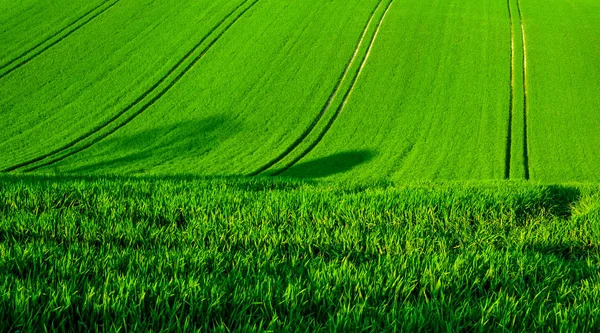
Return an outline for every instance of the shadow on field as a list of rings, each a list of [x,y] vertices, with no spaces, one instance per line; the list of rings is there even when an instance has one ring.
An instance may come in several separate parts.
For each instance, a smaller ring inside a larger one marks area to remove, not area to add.
[[[572,208],[575,203],[580,200],[581,195],[580,190],[576,188],[558,185],[545,186],[546,194],[548,199],[547,206],[551,214],[565,219],[569,219],[572,214]]]
[[[93,161],[102,160],[68,170],[69,173],[81,174],[96,173],[113,173],[117,171],[129,171],[142,172],[146,166],[154,166],[165,163],[177,158],[188,156],[200,156],[215,148],[222,140],[238,131],[239,126],[235,126],[223,116],[213,116],[207,118],[182,122],[175,125],[165,126],[158,126],[148,130],[140,132],[134,135],[121,137],[110,137],[99,143],[94,149],[95,155],[84,157]]]
[[[585,261],[588,257],[600,255],[600,247],[594,244],[568,243],[535,243],[529,246],[531,252],[546,255],[553,255],[564,260],[573,261]],[[593,271],[597,271],[595,267]]]
[[[376,155],[374,152],[366,150],[359,151],[351,151],[338,153],[325,157],[295,165],[283,173],[282,172],[281,176],[293,178],[320,178],[349,171],[351,169],[370,160]]]
[[[530,188],[528,191],[512,196],[510,206],[513,207],[513,213],[517,221],[521,221],[525,222],[537,217],[552,215],[564,219],[568,219],[571,217],[574,204],[579,201],[581,195],[579,189],[572,187],[557,185],[539,185]]]

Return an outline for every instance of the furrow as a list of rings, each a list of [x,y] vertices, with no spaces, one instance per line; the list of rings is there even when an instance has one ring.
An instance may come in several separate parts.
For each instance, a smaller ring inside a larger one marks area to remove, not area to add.
[[[346,66],[344,71],[339,78],[335,87],[324,106],[319,113],[300,136],[279,155],[252,173],[248,174],[248,176],[255,176],[267,170],[282,160],[298,147],[310,134],[316,127],[328,110],[341,89],[343,83],[348,75],[349,72],[359,53],[361,47],[374,18],[375,14],[382,4],[384,0],[381,0],[371,13],[369,19],[362,32],[352,57]]]
[[[359,68],[357,73],[361,70],[377,32],[382,19],[378,20],[373,38],[367,38],[369,31],[372,31],[374,22],[378,12],[383,6],[386,0],[381,0],[372,12],[358,42],[352,57],[348,63],[343,73],[340,77],[335,87],[321,111],[309,126],[295,142],[291,145],[281,154],[257,170],[249,175],[255,176],[268,170],[274,167],[278,164],[283,164],[287,166],[284,162],[287,158],[291,157],[293,152],[299,151],[299,147],[309,141],[308,138],[318,132],[318,137],[324,134],[322,129],[319,133],[316,129],[321,126],[327,128],[332,125],[328,124],[337,116],[338,108],[335,107],[340,96],[346,97],[351,89],[358,75],[358,74],[353,74],[359,57],[366,41],[370,39],[369,45],[363,59],[360,63]],[[326,123],[326,115],[330,113],[330,110],[336,110]],[[276,168],[276,171],[272,175],[278,174],[281,168]],[[383,16],[387,13],[387,8]],[[348,91],[344,92],[347,87]],[[315,143],[307,143],[311,145]]]
[[[510,93],[509,102],[508,123],[507,144],[506,148],[505,167],[505,179],[509,179],[511,175],[511,157],[512,137],[513,115],[514,86],[514,69],[515,47],[514,36],[513,17],[510,2],[510,0],[507,0],[507,4],[509,17],[510,31],[511,44],[510,57]]]
[[[521,33],[523,54],[523,153],[525,177],[526,181],[530,178],[529,161],[529,154],[528,131],[528,121],[527,88],[527,56],[526,37],[525,33],[523,20],[519,0],[516,0],[519,17],[519,21],[521,29]]]
[[[95,7],[73,22],[60,30],[45,40],[36,45],[0,67],[0,79],[1,79],[26,64],[52,47],[59,43],[78,30],[108,10],[121,0],[115,0],[114,2],[106,1]]]
[[[378,21],[377,26],[366,53],[361,63],[358,71],[353,78],[349,88],[345,94],[341,104],[337,108],[333,116],[318,135],[316,139],[304,150],[295,158],[280,169],[275,171],[272,175],[276,176],[286,171],[311,152],[321,141],[327,133],[343,110],[356,85],[358,79],[362,73],[369,57],[380,30],[381,26],[385,19],[394,1],[391,0],[385,10],[380,20]]]
[[[524,180],[528,178],[527,163],[526,103],[525,70],[524,66],[526,61],[524,53],[523,37],[523,28],[518,7],[518,2],[515,0],[508,0],[511,26],[511,71],[510,75],[511,82],[509,120],[508,138],[510,146],[507,146],[506,179],[519,179]]]
[[[107,137],[130,122],[146,110],[165,94],[202,59],[212,47],[236,22],[260,0],[246,0],[239,5],[222,20],[211,29],[187,54],[157,82],[134,101],[103,124],[82,135],[64,146],[43,155],[3,170],[4,173],[27,167],[23,172],[30,172],[63,160],[88,148]],[[215,33],[214,37],[203,49],[199,48]],[[251,4],[244,8],[247,3]]]

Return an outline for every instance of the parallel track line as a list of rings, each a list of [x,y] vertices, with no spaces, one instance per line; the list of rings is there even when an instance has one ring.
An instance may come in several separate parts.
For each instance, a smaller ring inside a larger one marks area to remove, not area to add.
[[[529,180],[530,176],[529,163],[529,153],[528,130],[528,106],[527,102],[528,98],[527,93],[527,55],[526,38],[523,20],[519,0],[516,0],[518,10],[520,26],[521,26],[521,34],[523,49],[523,85],[524,97],[523,95],[524,108],[523,119],[524,123],[523,127],[524,133],[524,159],[525,179]]]
[[[333,101],[341,89],[342,84],[354,62],[358,54],[371,23],[378,8],[380,7],[384,0],[380,0],[377,6],[372,11],[368,21],[364,28],[358,43],[350,60],[347,64],[344,71],[338,79],[337,83],[324,106],[319,113],[300,136],[279,155],[252,173],[248,174],[248,176],[256,176],[272,167],[287,156],[303,142],[316,127],[330,107]]]
[[[381,26],[385,19],[394,1],[392,0],[389,3],[382,17],[378,23],[377,27],[366,53],[362,61],[359,69],[353,80],[349,89],[344,96],[343,102],[337,109],[334,115],[330,120],[314,142],[297,157],[282,168],[273,173],[274,176],[279,175],[293,166],[313,150],[321,141],[327,133],[343,110],[349,99],[364,68],[368,60],[374,44],[377,39]]]
[[[45,40],[39,43],[7,63],[0,66],[0,79],[1,79],[26,64],[52,47],[59,43],[78,30],[111,8],[121,0],[116,0],[94,14],[90,16],[88,16],[109,2],[107,0],[89,11],[67,26],[55,33]],[[52,41],[55,37],[60,37],[53,41]]]
[[[219,39],[248,11],[260,0],[246,0],[239,5],[222,20],[216,25],[164,76],[131,104],[104,123],[67,144],[46,154],[5,169],[1,172],[9,172],[29,166],[42,160],[56,156],[70,148],[75,148],[75,149],[63,155],[54,158],[47,162],[25,169],[24,172],[31,172],[43,167],[51,165],[86,149],[107,137],[133,120],[151,106],[178,82],[193,66],[197,64]],[[242,7],[246,4],[252,2],[252,3],[238,14],[189,64],[163,88],[157,94],[144,104],[136,111],[110,129],[101,134],[101,131],[107,128],[135,107],[141,104],[143,100],[158,89],[160,85],[164,83],[181,67],[185,61],[189,60],[192,56],[209,37]],[[74,146],[91,137],[89,142],[83,144],[79,147]],[[94,134],[98,134],[97,137],[91,138]]]
[[[510,179],[511,160],[511,156],[512,136],[513,112],[514,88],[514,74],[515,48],[514,35],[513,18],[510,2],[512,0],[507,0],[510,27],[511,43],[510,70],[510,93],[509,104],[508,123],[507,144],[506,148],[505,167],[505,179]]]
[[[252,173],[248,174],[248,176],[256,176],[272,167],[281,161],[296,149],[300,144],[304,142],[317,126],[330,108],[333,102],[340,92],[342,88],[343,84],[347,77],[358,56],[365,39],[376,13],[384,2],[384,0],[380,0],[371,13],[367,22],[362,32],[353,54],[346,66],[344,71],[338,79],[335,87],[334,88],[327,101],[319,113],[300,136],[279,155]]]

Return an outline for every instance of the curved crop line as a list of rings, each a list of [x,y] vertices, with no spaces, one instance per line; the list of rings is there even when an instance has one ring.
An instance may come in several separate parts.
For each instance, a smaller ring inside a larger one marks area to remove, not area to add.
[[[517,0],[517,6],[519,17],[520,24],[521,28],[521,34],[523,49],[523,90],[524,94],[523,98],[524,104],[524,110],[523,117],[524,123],[523,127],[524,133],[524,159],[525,179],[529,180],[530,176],[529,163],[529,154],[528,131],[528,112],[527,99],[528,101],[527,92],[527,53],[525,32],[519,0]]]
[[[182,66],[185,61],[189,59],[208,38],[229,18],[233,16],[236,11],[253,0],[246,0],[235,8],[222,20],[211,29],[188,53],[157,82],[147,90],[132,103],[104,123],[77,138],[71,142],[61,147],[46,154],[8,168],[1,172],[7,172],[14,171],[58,154],[68,149],[73,147],[84,140],[101,131],[118,120],[122,116],[142,102],[144,99],[157,90],[162,83],[163,83]],[[127,124],[151,106],[160,98],[186,74],[197,63],[228,30],[234,24],[249,10],[260,0],[254,0],[249,6],[242,11],[202,50],[200,54],[193,59],[179,74],[152,98],[147,102],[138,110],[113,128],[101,134],[89,142],[64,155],[53,159],[45,163],[26,169],[25,172],[33,171],[39,168],[53,164],[88,148],[116,131]]]
[[[368,30],[377,11],[383,2],[383,0],[380,0],[378,4],[371,13],[368,21],[360,37],[352,57],[349,62],[348,62],[344,71],[340,76],[335,86],[326,103],[318,114],[300,136],[279,155],[252,173],[248,174],[248,176],[256,176],[270,168],[288,155],[307,138],[321,120],[333,102],[334,99],[340,91],[342,84],[354,62],[358,54]]]
[[[510,68],[510,92],[509,107],[508,126],[507,141],[505,161],[505,179],[509,179],[510,177],[511,158],[512,140],[512,127],[513,119],[514,81],[514,61],[515,55],[514,34],[513,17],[511,8],[510,3],[511,0],[507,0],[510,27],[511,43]]]
[[[326,134],[343,110],[346,105],[349,98],[352,93],[361,74],[366,64],[378,35],[382,24],[385,19],[390,8],[394,1],[391,0],[382,17],[378,23],[375,33],[371,41],[365,56],[362,62],[359,70],[353,79],[350,88],[344,96],[343,102],[337,109],[334,115],[330,120],[314,142],[296,158],[281,169],[273,173],[274,176],[279,175],[290,168],[303,158],[315,148]]]
[[[44,52],[60,42],[105,12],[121,0],[117,0],[100,10],[93,15],[88,16],[109,2],[109,0],[107,0],[84,14],[76,20],[44,40],[7,63],[0,66],[0,71],[10,68],[0,75],[0,79],[6,76],[29,62]],[[61,36],[52,42],[49,41],[59,36]],[[68,30],[72,28],[69,32]],[[63,34],[66,30],[67,32]],[[48,44],[44,46],[47,42]]]

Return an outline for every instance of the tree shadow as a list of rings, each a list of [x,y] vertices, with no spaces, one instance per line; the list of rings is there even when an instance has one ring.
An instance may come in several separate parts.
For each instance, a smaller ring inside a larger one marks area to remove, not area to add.
[[[185,121],[174,125],[155,127],[131,136],[115,137],[110,137],[100,142],[100,150],[94,155],[88,156],[91,163],[80,165],[81,160],[76,161],[79,166],[67,169],[67,173],[80,174],[110,173],[123,168],[136,169],[135,172],[143,172],[146,167],[164,163],[179,157],[192,156],[200,156],[215,148],[220,141],[238,131],[239,126],[234,126],[224,116],[220,115],[196,120]]]
[[[325,157],[295,165],[281,174],[282,177],[299,178],[321,178],[349,171],[353,168],[370,160],[377,154],[367,150],[361,150],[359,151],[350,151],[338,153]]]

